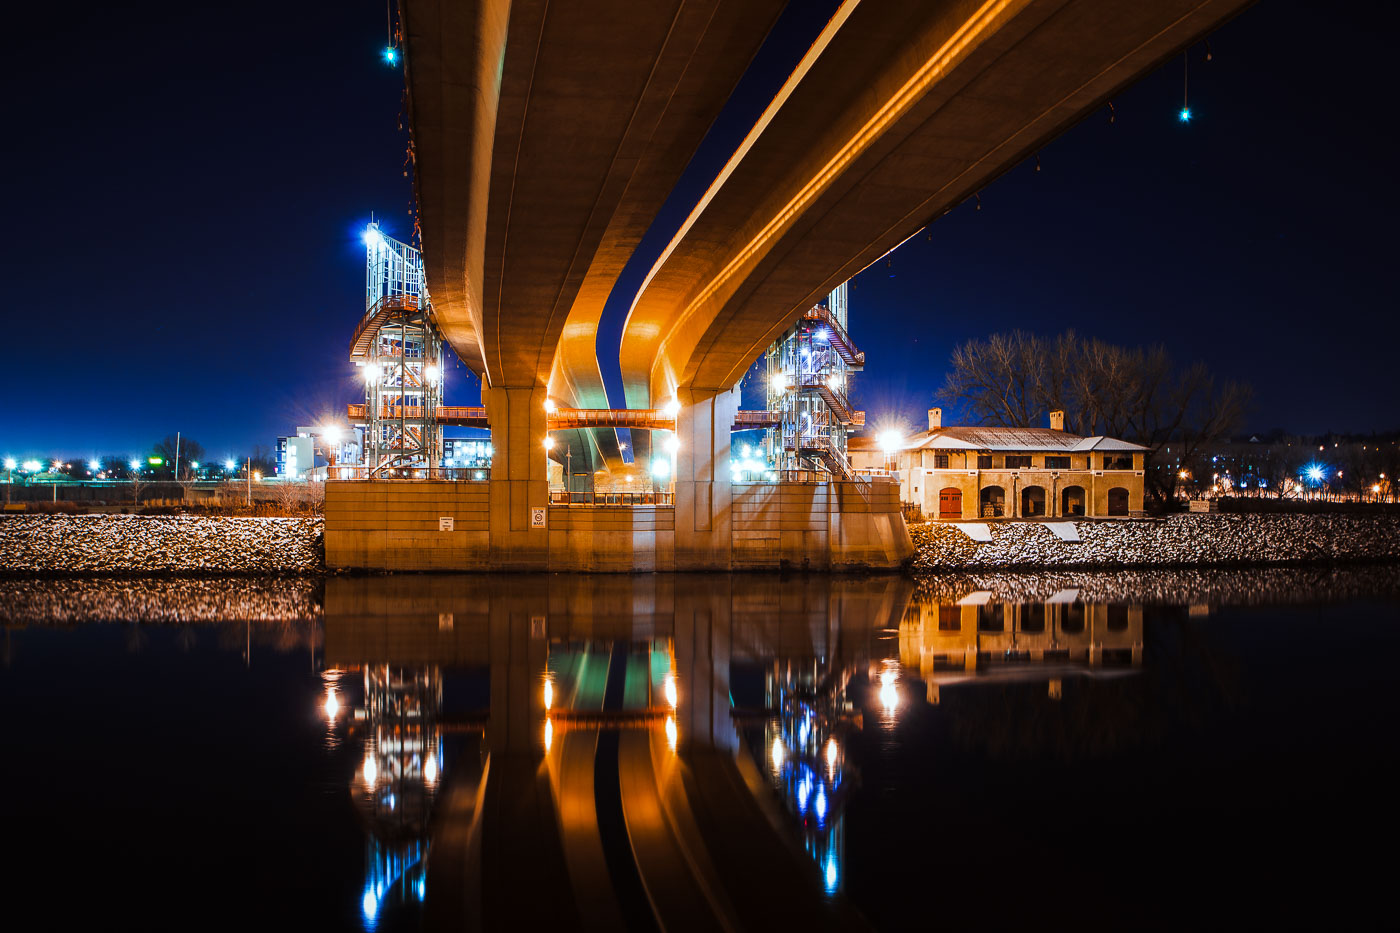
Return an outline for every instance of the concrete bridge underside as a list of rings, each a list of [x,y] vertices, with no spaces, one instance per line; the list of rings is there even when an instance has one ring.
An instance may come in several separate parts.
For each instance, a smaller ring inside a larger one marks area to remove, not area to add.
[[[849,0],[840,9],[660,260],[626,321],[621,358],[628,407],[653,408],[678,399],[673,556],[676,568],[733,566],[733,488],[729,480],[729,429],[739,405],[734,383],[765,346],[822,295],[1014,164],[1133,80],[1246,5],[1247,0],[1169,0],[1143,5],[1104,0],[995,0],[937,3]],[[553,394],[574,407],[605,407],[596,357],[597,320],[619,273],[780,10],[779,0],[688,0],[549,4],[541,0],[402,0],[408,94],[423,250],[436,315],[453,348],[482,376],[494,451],[489,494],[490,553],[499,566],[524,569],[550,566],[551,540],[537,518],[548,503],[545,400]],[[615,437],[585,429],[555,449],[590,450],[591,465],[618,462]]]
[[[704,395],[726,392],[767,346],[824,295],[1107,101],[1112,95],[1245,7],[1250,0],[1162,0],[1146,4],[1113,0],[993,0],[953,3],[904,3],[897,0],[864,0],[843,5],[653,269],[627,320],[620,356],[629,407],[682,392]]]

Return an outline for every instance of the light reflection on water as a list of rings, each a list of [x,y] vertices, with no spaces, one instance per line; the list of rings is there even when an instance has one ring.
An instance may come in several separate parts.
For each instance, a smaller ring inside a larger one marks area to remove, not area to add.
[[[922,895],[908,873],[912,852],[971,892],[979,881],[921,842],[948,820],[977,866],[994,850],[983,832],[1064,832],[1058,811],[1098,807],[1102,772],[1150,783],[1197,759],[1219,772],[1241,747],[1235,739],[1269,672],[1253,658],[1272,644],[1256,637],[1246,653],[1224,638],[1237,623],[1230,606],[1368,598],[1395,614],[1396,571],[1374,567],[1324,573],[1151,576],[1142,592],[1106,575],[962,575],[944,578],[735,577],[343,578],[326,582],[323,621],[126,625],[114,643],[100,637],[109,625],[54,631],[55,603],[43,603],[42,619],[11,611],[6,633],[5,699],[39,725],[49,714],[27,669],[62,676],[68,654],[89,643],[126,658],[96,678],[89,672],[70,691],[126,691],[121,670],[136,664],[146,690],[188,690],[181,665],[211,680],[202,701],[233,743],[255,741],[239,721],[261,715],[248,696],[294,687],[304,703],[296,740],[245,755],[283,760],[300,743],[314,752],[279,777],[294,789],[310,767],[326,767],[350,818],[317,810],[320,830],[343,853],[346,824],[354,826],[357,870],[329,869],[321,887],[339,902],[330,914],[369,930],[417,929],[436,904],[463,901],[459,874],[431,883],[434,867],[471,854],[451,832],[476,820],[473,801],[499,793],[486,774],[511,775],[517,790],[541,774],[539,809],[555,821],[561,838],[530,837],[540,867],[552,846],[563,874],[533,878],[513,869],[469,899],[469,925],[500,926],[499,903],[536,883],[565,903],[637,908],[622,891],[589,900],[567,832],[592,834],[614,879],[641,815],[660,813],[650,865],[640,858],[631,870],[654,883],[668,851],[726,852],[726,836],[761,844],[762,824],[715,825],[713,808],[684,811],[697,793],[684,768],[717,751],[724,762],[747,760],[797,853],[828,921],[853,905],[881,926],[906,927]],[[745,875],[716,854],[676,864],[715,864],[704,879],[743,911]],[[622,835],[586,823],[608,779],[621,800]],[[622,737],[614,773],[595,769],[592,747],[612,732]],[[507,861],[498,830],[477,830],[478,864]],[[230,780],[211,796],[234,801],[279,783]],[[65,755],[42,736],[65,731],[50,724],[26,740],[41,754]],[[796,873],[775,887],[773,897],[806,898]],[[1312,704],[1330,711],[1327,681],[1314,673]],[[171,819],[151,830],[200,849]],[[1116,842],[1152,865],[1153,852],[1118,832]],[[1077,842],[1073,858],[1094,861],[1104,855]],[[654,788],[655,802],[640,810],[635,788]],[[112,818],[101,811],[77,811],[88,824]],[[1277,626],[1264,629],[1280,645],[1293,635]],[[1171,823],[1150,830],[1181,844]],[[181,749],[178,730],[157,747]],[[194,616],[218,617],[203,599]],[[648,736],[649,755],[627,739]],[[1127,787],[1120,798],[1140,811]]]

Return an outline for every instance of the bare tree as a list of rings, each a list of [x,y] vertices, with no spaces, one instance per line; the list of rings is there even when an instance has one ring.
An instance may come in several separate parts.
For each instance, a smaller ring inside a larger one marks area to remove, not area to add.
[[[937,398],[948,407],[960,408],[978,424],[1023,428],[1041,423],[1045,412],[1059,409],[1066,413],[1066,428],[1082,435],[1110,435],[1143,444],[1155,453],[1168,443],[1180,450],[1182,464],[1192,461],[1202,445],[1223,438],[1239,424],[1250,399],[1249,387],[1236,383],[1219,384],[1202,362],[1178,369],[1163,347],[1129,348],[1080,337],[1069,331],[1050,341],[1022,331],[967,342],[954,350],[949,371]],[[1148,491],[1159,503],[1173,495],[1178,476],[1172,471],[1148,471]]]

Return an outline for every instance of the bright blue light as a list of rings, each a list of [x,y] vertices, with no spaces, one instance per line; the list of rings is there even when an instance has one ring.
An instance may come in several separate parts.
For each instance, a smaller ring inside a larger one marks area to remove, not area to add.
[[[234,461],[230,459],[224,462],[224,469],[231,471],[236,469],[236,465]]]
[[[1189,107],[1183,107],[1178,114],[1179,121],[1183,123],[1188,123],[1192,118],[1192,112]]]
[[[824,788],[819,786],[817,792],[815,803],[815,808],[819,823],[823,822],[825,818],[827,810],[827,802]]]
[[[826,862],[824,876],[826,892],[830,894],[836,892],[838,877],[837,868],[834,856],[829,856]]]
[[[399,54],[396,48],[389,46],[384,49],[382,55],[384,62],[390,66],[397,65]]]
[[[426,883],[425,878],[420,877],[416,883],[416,894],[417,898],[420,902],[425,899]]]
[[[816,339],[823,342],[828,341],[831,335],[830,331],[824,327],[815,334]]]
[[[373,890],[366,890],[362,900],[362,908],[366,923],[372,926],[376,918],[379,907],[378,899]]]
[[[1320,482],[1324,476],[1324,472],[1322,468],[1318,466],[1311,466],[1307,468],[1307,477],[1314,482]]]

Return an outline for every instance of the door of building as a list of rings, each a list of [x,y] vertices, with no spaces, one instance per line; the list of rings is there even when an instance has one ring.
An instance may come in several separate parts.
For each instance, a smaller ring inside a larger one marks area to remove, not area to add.
[[[943,488],[939,494],[939,518],[943,520],[956,520],[962,518],[961,490],[954,488]]]

